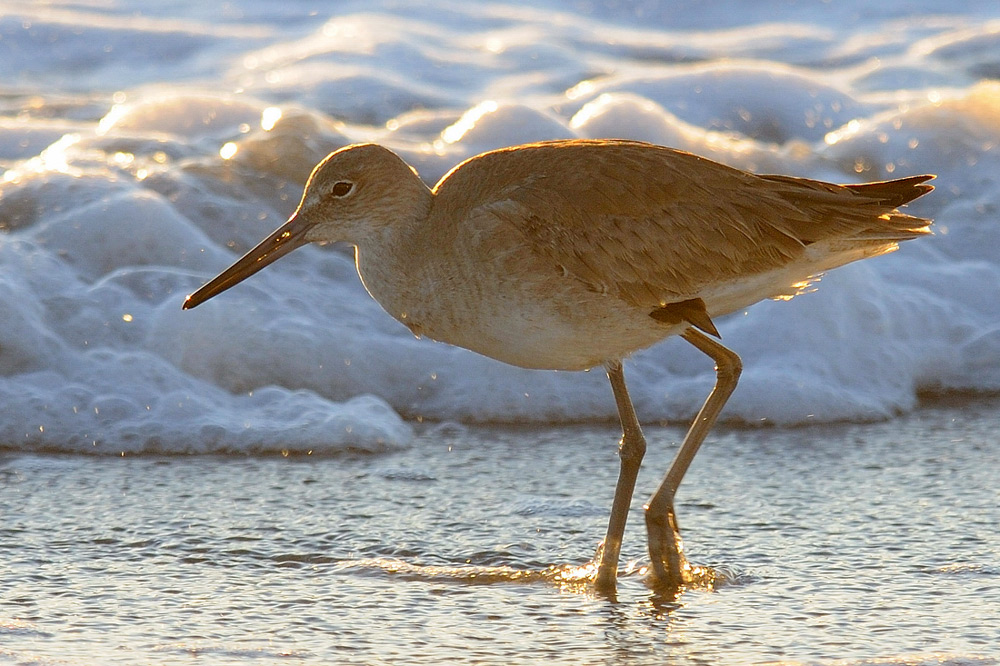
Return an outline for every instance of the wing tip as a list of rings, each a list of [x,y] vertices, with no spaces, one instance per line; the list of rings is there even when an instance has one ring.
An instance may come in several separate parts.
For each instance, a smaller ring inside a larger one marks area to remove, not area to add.
[[[677,325],[685,322],[706,333],[721,339],[721,335],[708,314],[705,303],[700,297],[666,304],[653,310],[648,314],[651,318],[669,325]]]

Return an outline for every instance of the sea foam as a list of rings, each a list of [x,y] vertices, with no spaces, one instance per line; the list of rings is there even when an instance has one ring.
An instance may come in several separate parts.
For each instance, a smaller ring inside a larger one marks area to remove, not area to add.
[[[350,4],[338,16],[256,15],[223,26],[208,17],[138,21],[79,8],[73,20],[27,8],[0,23],[19,89],[0,109],[0,446],[15,449],[102,453],[382,451],[409,444],[414,419],[469,422],[613,421],[616,411],[603,373],[529,372],[412,335],[367,297],[346,248],[306,247],[194,311],[180,311],[184,297],[247,250],[294,211],[310,168],[329,151],[357,141],[378,141],[401,153],[430,185],[461,160],[484,150],[535,140],[576,137],[634,138],[683,148],[741,168],[851,182],[935,172],[937,191],[909,206],[908,213],[935,218],[935,236],[907,243],[896,253],[830,272],[810,292],[786,302],[768,301],[717,321],[725,343],[742,355],[746,371],[722,418],[731,423],[799,423],[887,418],[915,407],[920,391],[1000,391],[1000,224],[1000,85],[985,80],[995,68],[996,27],[985,4],[925,25],[884,8],[882,39],[844,15],[831,27],[798,23],[755,25],[748,20],[669,29],[666,23],[632,21],[502,5],[437,13],[405,4],[392,13]],[[644,421],[689,419],[713,384],[712,363],[676,338],[637,354],[625,364],[634,401]],[[138,45],[154,62],[134,70],[122,51]],[[110,45],[107,58],[83,59],[93,43]]]

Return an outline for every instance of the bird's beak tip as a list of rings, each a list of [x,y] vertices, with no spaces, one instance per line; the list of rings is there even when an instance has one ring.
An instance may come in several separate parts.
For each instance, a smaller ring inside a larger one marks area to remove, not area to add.
[[[300,224],[294,224],[297,216],[293,216],[290,220],[276,230],[228,268],[185,298],[182,309],[188,310],[193,308],[235,285],[291,251],[306,244],[305,232],[308,228]]]

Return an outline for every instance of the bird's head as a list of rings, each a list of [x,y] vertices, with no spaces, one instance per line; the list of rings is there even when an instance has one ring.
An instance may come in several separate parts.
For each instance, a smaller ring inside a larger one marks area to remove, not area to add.
[[[183,309],[190,309],[235,285],[291,251],[310,242],[345,242],[358,245],[378,236],[402,219],[426,212],[430,199],[430,192],[411,167],[390,150],[374,144],[361,144],[346,147],[332,153],[316,166],[306,184],[300,204],[290,219],[231,266],[186,298]]]

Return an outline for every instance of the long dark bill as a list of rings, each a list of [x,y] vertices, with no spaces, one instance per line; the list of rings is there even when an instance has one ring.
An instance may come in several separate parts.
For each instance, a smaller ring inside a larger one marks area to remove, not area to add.
[[[297,217],[293,217],[232,265],[186,298],[182,309],[191,309],[242,281],[293,250],[309,243],[304,237],[309,225],[304,225]]]

